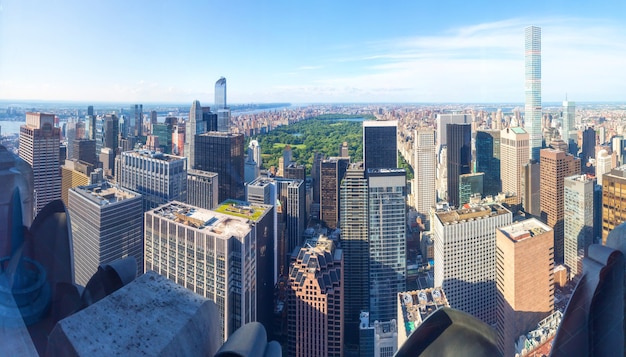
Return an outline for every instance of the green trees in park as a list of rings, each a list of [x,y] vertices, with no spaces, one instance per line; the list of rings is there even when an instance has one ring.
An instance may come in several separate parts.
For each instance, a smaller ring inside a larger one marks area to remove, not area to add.
[[[262,151],[263,167],[268,168],[272,166],[278,166],[279,159],[282,155],[285,145],[291,145],[293,160],[306,166],[307,175],[310,175],[314,154],[318,152],[328,156],[339,156],[339,148],[344,141],[348,143],[349,153],[352,162],[362,161],[363,157],[362,124],[360,120],[351,121],[344,119],[363,118],[363,116],[358,116],[339,114],[328,114],[323,116],[305,120],[292,124],[276,128],[268,133],[249,138],[249,140],[254,139],[258,141]],[[400,156],[398,167],[407,168],[407,175],[412,175],[412,171]]]

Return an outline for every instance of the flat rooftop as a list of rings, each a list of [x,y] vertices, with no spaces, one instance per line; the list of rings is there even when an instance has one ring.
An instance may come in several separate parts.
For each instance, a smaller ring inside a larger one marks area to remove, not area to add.
[[[472,221],[476,219],[482,219],[494,216],[497,216],[510,213],[510,211],[505,208],[500,204],[480,204],[464,208],[452,210],[447,210],[435,213],[441,222],[441,223],[445,225],[463,223],[468,221]]]
[[[237,217],[201,208],[175,201],[173,201],[150,211],[153,214],[190,227],[203,232],[209,232],[226,239],[232,236],[241,237],[245,236],[251,229],[247,219]]]
[[[417,290],[398,293],[399,300],[402,312],[403,324],[406,330],[406,336],[408,336],[431,314],[440,308],[449,306],[449,304],[442,288],[438,287],[421,290]]]
[[[511,225],[498,228],[505,236],[514,241],[519,241],[539,235],[551,230],[551,228],[535,218],[532,218],[517,222]]]
[[[148,150],[135,150],[131,151],[127,151],[122,153],[122,155],[127,155],[131,156],[149,158],[156,159],[164,161],[171,162],[177,161],[186,159],[184,157],[166,154],[159,152]]]
[[[270,205],[258,204],[254,203],[254,204],[248,202],[235,200],[226,200],[217,206],[214,211],[227,215],[247,219],[253,221],[257,221],[265,215],[273,207]]]
[[[196,176],[209,177],[214,177],[218,175],[217,173],[208,171],[192,169],[188,169],[187,172],[188,175]]]
[[[73,188],[76,192],[89,199],[93,202],[101,206],[111,204],[138,197],[141,197],[141,195],[130,191],[124,190],[105,182],[106,183],[84,186],[80,186]]]

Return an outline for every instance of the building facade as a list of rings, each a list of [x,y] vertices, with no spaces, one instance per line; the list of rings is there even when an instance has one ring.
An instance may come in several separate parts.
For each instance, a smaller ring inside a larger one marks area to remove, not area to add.
[[[414,131],[414,181],[413,188],[415,200],[414,206],[423,221],[428,221],[430,209],[436,204],[436,170],[435,131],[431,129],[422,128]]]
[[[468,313],[488,324],[492,325],[496,323],[496,303],[497,299],[496,278],[496,228],[511,224],[512,220],[511,212],[499,204],[491,205],[476,205],[466,209],[453,209],[433,210],[431,221],[431,230],[434,234],[434,286],[442,287],[446,293],[447,298],[451,307]]]
[[[336,157],[332,157],[321,161],[320,174],[320,219],[324,221],[329,228],[334,229],[338,227],[340,216],[339,205],[340,207],[340,197],[339,192],[341,181],[350,162],[350,158]]]
[[[552,229],[535,218],[531,218],[508,226],[498,228],[496,232],[496,261],[498,298],[497,303],[497,315],[498,347],[504,356],[515,356],[515,345],[519,336],[524,335],[535,328],[537,324],[552,313],[554,309],[554,270]]]
[[[60,150],[60,129],[54,126],[55,115],[35,112],[26,112],[26,124],[20,126],[19,143],[19,157],[28,163],[31,167],[33,171],[34,193],[35,204],[34,205],[35,213],[39,212],[45,205],[54,200],[61,199]]]
[[[188,160],[189,165],[187,166],[191,169],[196,169],[196,159],[195,155],[196,143],[195,144],[196,136],[206,132],[206,125],[203,119],[202,107],[199,101],[197,100],[192,103],[190,110],[189,118],[185,125],[184,155]]]
[[[542,108],[541,85],[541,28],[534,26],[525,27],[525,104],[524,127],[529,136],[529,159],[540,161],[540,151],[542,147]]]
[[[587,247],[594,243],[595,221],[594,196],[596,180],[586,175],[577,175],[564,178],[564,263],[569,269],[570,279],[582,272],[579,262],[585,254]]]
[[[74,251],[75,277],[76,283],[85,286],[101,264],[105,264],[129,256],[134,257],[137,262],[137,276],[143,274],[143,216],[141,195],[133,192],[115,187],[107,183],[76,187],[69,190],[69,198],[68,209],[71,215],[72,223],[72,236]]]
[[[206,209],[212,209],[218,206],[219,189],[219,178],[217,173],[190,169],[187,172],[187,183],[186,198],[185,202],[191,205]]]
[[[484,173],[484,194],[494,196],[501,192],[502,188],[501,175],[500,134],[500,130],[480,130],[476,132],[476,172],[480,172]]]
[[[215,132],[209,132],[196,136],[195,151],[195,169],[217,173],[219,178],[219,201],[222,202],[227,199],[244,199],[244,157],[245,151],[243,134]]]
[[[517,127],[503,129],[500,134],[501,162],[501,166],[502,192],[517,196],[516,203],[521,203],[522,194],[521,181],[524,164],[528,163],[529,149],[529,135],[524,129]]]
[[[471,144],[471,124],[447,124],[447,169],[447,183],[448,201],[451,206],[459,207],[461,203],[460,196],[460,175],[471,173],[471,163],[472,159]]]
[[[602,245],[606,244],[606,240],[610,232],[617,226],[626,221],[626,166],[622,165],[613,169],[608,173],[603,175],[602,196]]]
[[[363,121],[363,157],[365,165],[365,169],[390,168],[396,168],[398,163],[397,138],[397,121],[393,120],[389,121]]]

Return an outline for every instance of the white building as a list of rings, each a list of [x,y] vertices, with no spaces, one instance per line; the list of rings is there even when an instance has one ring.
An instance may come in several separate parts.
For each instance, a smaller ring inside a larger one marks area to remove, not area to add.
[[[571,279],[583,271],[579,271],[579,260],[588,246],[593,243],[594,227],[594,193],[595,179],[590,178],[585,175],[576,175],[564,178],[564,263],[569,269]]]
[[[496,228],[511,224],[512,220],[511,212],[499,204],[491,205],[476,205],[466,209],[451,210],[445,209],[437,211],[433,210],[431,220],[431,230],[434,234],[434,286],[439,286],[443,288],[449,303],[451,307],[468,313],[491,325],[496,322],[496,304],[497,300],[496,277]]]
[[[522,193],[522,188],[523,166],[528,163],[529,149],[529,134],[523,129],[519,127],[503,129],[500,134],[501,166],[502,192],[517,196],[517,203],[521,203]]]
[[[435,140],[435,130],[423,128],[414,131],[414,183],[413,185],[415,202],[414,207],[423,220],[428,220],[429,216],[430,208],[434,206],[436,202],[436,163]]]

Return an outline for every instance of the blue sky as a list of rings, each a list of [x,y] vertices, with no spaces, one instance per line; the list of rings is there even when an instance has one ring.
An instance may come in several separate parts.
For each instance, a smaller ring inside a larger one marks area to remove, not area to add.
[[[543,101],[561,101],[567,92],[571,101],[624,101],[626,91],[626,3],[622,0],[599,4],[583,1],[328,1],[243,1],[53,0],[0,0],[0,99],[22,99],[191,103],[195,98],[208,105],[213,103],[213,84],[221,76],[227,77],[229,103],[268,102],[524,102],[524,26],[535,25],[542,26]]]

